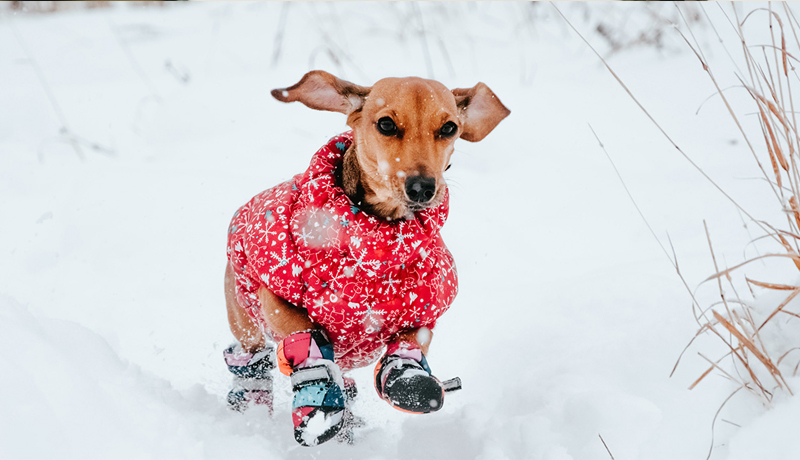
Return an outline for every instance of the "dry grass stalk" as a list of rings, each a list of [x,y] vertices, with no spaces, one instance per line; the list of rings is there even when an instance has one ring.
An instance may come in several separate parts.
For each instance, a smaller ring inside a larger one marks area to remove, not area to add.
[[[694,314],[700,328],[681,353],[675,365],[677,367],[683,355],[699,337],[710,334],[724,343],[728,351],[716,361],[697,353],[711,365],[689,387],[694,388],[716,369],[726,378],[739,386],[728,395],[714,416],[709,458],[714,448],[714,430],[717,418],[727,403],[743,388],[756,395],[768,404],[773,400],[775,388],[793,394],[780,367],[787,364],[792,350],[800,350],[800,345],[789,349],[776,360],[772,358],[773,349],[766,347],[760,331],[783,313],[791,319],[800,318],[800,314],[788,311],[787,307],[800,292],[800,287],[781,283],[757,281],[744,275],[745,284],[755,298],[753,286],[776,291],[792,291],[759,325],[749,302],[740,299],[733,280],[750,262],[790,259],[800,274],[800,205],[800,171],[798,167],[800,139],[790,77],[800,79],[789,59],[796,60],[787,50],[783,22],[778,14],[769,9],[756,9],[740,21],[734,4],[732,7],[735,24],[721,6],[717,4],[739,37],[750,80],[744,82],[742,75],[736,75],[758,109],[759,121],[766,146],[766,152],[757,151],[728,99],[718,83],[696,39],[691,43],[676,26],[677,31],[701,63],[753,156],[764,180],[769,184],[779,207],[786,215],[786,224],[756,219],[722,188],[677,145],[639,101],[607,62],[555,5],[550,4],[597,56],[625,91],[683,157],[747,217],[763,231],[763,235],[752,239],[751,244],[762,239],[774,242],[779,251],[755,256],[724,270],[719,269],[707,228],[707,235],[716,272],[702,283],[716,279],[721,301],[703,310],[678,267],[677,258],[665,252],[691,297]],[[772,61],[767,57],[766,46],[761,45],[764,61],[757,60],[750,51],[743,29],[744,24],[755,11],[768,11],[772,42]],[[782,4],[799,50],[800,42],[795,27],[800,25],[788,5]],[[772,19],[779,23],[780,47],[776,46]],[[728,299],[722,286],[724,276],[735,297]],[[771,174],[764,168],[761,159],[766,154],[772,166]],[[656,236],[632,196],[627,193],[657,241]],[[761,377],[766,372],[776,385],[767,387]],[[800,366],[798,359],[791,374],[796,375]],[[732,367],[720,365],[727,359],[731,359]],[[727,54],[731,56],[721,37],[717,35]],[[694,38],[688,22],[683,20],[690,34]],[[786,337],[799,345],[797,337]],[[716,305],[724,305],[724,311],[715,309]]]
[[[762,222],[761,229],[769,228],[764,237],[772,238],[784,252],[755,256],[724,270],[718,269],[712,248],[711,254],[717,272],[705,281],[717,280],[725,310],[711,310],[715,321],[709,321],[702,330],[713,332],[731,351],[724,356],[734,357],[734,366],[745,369],[750,382],[735,379],[725,370],[726,377],[740,383],[740,388],[746,388],[762,396],[768,403],[773,395],[758,378],[759,371],[753,367],[757,362],[769,373],[777,387],[791,394],[792,390],[786,382],[779,366],[795,347],[786,352],[777,360],[772,359],[759,333],[781,313],[800,318],[798,314],[785,309],[800,293],[800,288],[782,283],[756,281],[744,275],[746,284],[770,290],[791,292],[759,325],[754,319],[746,302],[737,302],[738,307],[732,311],[722,291],[722,276],[731,283],[732,275],[743,270],[746,265],[759,259],[789,258],[800,272],[800,257],[796,248],[800,226],[800,210],[798,204],[800,185],[797,163],[800,138],[796,125],[789,72],[797,74],[789,62],[790,54],[787,50],[783,22],[778,14],[770,9],[756,9],[739,22],[735,7],[733,11],[736,21],[735,29],[739,37],[750,77],[750,82],[741,81],[757,108],[768,157],[772,166],[771,175],[761,168],[763,174],[768,183],[777,185],[776,196],[780,208],[787,216],[786,224]],[[771,31],[773,18],[779,26],[780,47],[776,46],[773,32],[772,61],[764,54],[764,61],[760,62],[750,52],[744,33],[744,24],[756,11],[768,11]],[[683,38],[703,65],[743,136],[747,139],[736,114],[717,84],[711,69],[697,43],[693,44]],[[721,370],[719,364],[704,357],[712,365],[689,388],[694,387],[715,369]],[[717,333],[716,326],[721,327],[728,335]],[[748,141],[752,154],[758,155]],[[784,236],[792,237],[794,246]],[[790,14],[788,6],[784,5],[785,11]],[[792,121],[787,117],[792,113]],[[800,365],[798,360],[795,371]]]
[[[777,290],[796,290],[798,287],[781,284],[766,283],[758,281],[745,277],[745,280],[749,283],[763,288]]]
[[[766,404],[772,400],[775,388],[792,393],[779,366],[788,364],[791,355],[784,353],[779,360],[773,359],[761,336],[762,329],[779,317],[795,318],[800,316],[787,308],[800,292],[800,287],[778,282],[756,281],[742,273],[753,261],[791,260],[800,275],[800,236],[800,171],[798,167],[800,139],[794,106],[791,79],[799,77],[793,65],[796,60],[788,50],[784,24],[789,23],[799,50],[800,44],[795,27],[800,25],[787,5],[783,4],[785,18],[769,8],[757,8],[741,20],[734,5],[731,16],[719,5],[738,37],[747,71],[737,76],[755,105],[766,149],[758,150],[749,137],[737,112],[720,86],[688,23],[684,24],[694,41],[690,41],[677,27],[678,32],[698,59],[739,130],[765,180],[770,186],[779,207],[786,216],[786,221],[767,222],[755,218],[710,177],[675,143],[637,99],[608,63],[574,27],[564,16],[567,23],[595,53],[626,92],[686,160],[693,166],[763,232],[756,240],[772,241],[777,250],[749,258],[729,268],[720,269],[707,232],[715,273],[703,282],[716,280],[721,302],[703,311],[692,292],[693,310],[700,326],[688,349],[697,337],[710,334],[725,344],[728,352],[716,361],[701,355],[711,366],[691,384],[695,387],[716,369],[740,386],[759,396]],[[734,276],[738,279],[741,273],[751,293],[753,286],[771,291],[790,291],[789,295],[762,321],[751,310],[751,303],[740,298],[734,284]],[[768,15],[773,46],[761,45],[763,60],[752,53],[744,32],[744,26],[759,11]],[[669,258],[688,291],[688,285],[678,269],[676,259]],[[723,288],[723,282],[730,286],[734,295],[729,299]],[[771,170],[764,168],[762,159],[770,161]],[[730,359],[733,367],[721,364],[724,359]],[[768,388],[763,377],[774,382]],[[731,55],[721,38],[722,47]],[[793,368],[800,368],[800,359]],[[773,20],[778,27],[772,28]]]
[[[798,208],[798,204],[797,200],[795,196],[791,196],[789,201],[791,209],[792,214],[795,219],[795,223],[800,227],[800,211]]]
[[[715,370],[737,385],[720,406],[711,425],[712,435],[708,456],[713,452],[715,424],[722,410],[742,388],[757,396],[767,405],[772,401],[776,389],[792,394],[792,390],[783,377],[789,369],[795,376],[800,368],[800,359],[788,369],[780,367],[790,365],[790,357],[797,358],[791,351],[800,349],[800,345],[783,352],[776,361],[762,338],[762,329],[780,317],[800,318],[799,314],[786,309],[800,292],[800,287],[778,282],[756,281],[744,274],[745,284],[756,297],[753,286],[771,291],[790,291],[789,295],[759,324],[749,303],[740,298],[735,288],[733,276],[738,276],[751,262],[790,259],[800,274],[800,205],[800,175],[798,147],[800,143],[790,77],[800,78],[791,63],[797,60],[787,50],[783,21],[770,9],[757,9],[768,12],[771,26],[773,17],[780,27],[780,47],[776,46],[773,33],[772,62],[768,58],[763,45],[764,62],[759,62],[749,50],[743,27],[752,12],[740,22],[734,5],[731,25],[739,38],[750,78],[747,82],[738,77],[757,108],[766,150],[759,152],[751,141],[736,112],[718,83],[697,41],[691,42],[678,30],[681,36],[700,62],[740,132],[765,180],[769,184],[779,207],[786,215],[786,224],[756,219],[722,188],[677,145],[642,105],[608,63],[575,28],[554,4],[553,7],[594,52],[625,91],[681,155],[764,233],[750,241],[772,241],[778,251],[751,257],[732,267],[721,270],[718,266],[707,227],[706,232],[716,272],[702,283],[716,279],[721,301],[703,309],[681,273],[673,250],[673,258],[661,245],[691,297],[694,315],[700,327],[677,360],[673,374],[683,355],[700,336],[711,335],[725,345],[728,351],[715,361],[698,352],[710,365],[689,387],[694,388]],[[788,6],[783,3],[799,50],[800,44],[795,28],[799,24]],[[723,288],[723,277],[734,293],[732,298],[727,297]],[[768,157],[772,167],[771,172],[764,168],[761,159],[764,155]],[[632,196],[628,193],[644,221],[658,240]],[[721,38],[719,39],[727,54],[731,56]],[[731,365],[723,364],[723,360],[730,360]],[[790,338],[799,345],[797,338]]]
[[[782,378],[781,373],[768,357],[760,350],[755,345],[752,340],[744,336],[744,335],[736,326],[732,324],[724,317],[716,311],[712,311],[713,314],[716,320],[726,329],[746,348],[774,375],[780,385]],[[791,295],[796,295],[797,290]],[[744,361],[743,359],[743,364],[748,364]]]
[[[759,331],[774,317],[785,308],[788,304],[790,302],[800,293],[800,288],[793,291],[768,317],[758,328]]]
[[[605,448],[611,459],[611,460],[615,460],[615,459],[608,446],[605,441],[599,433],[598,435],[602,443]]]

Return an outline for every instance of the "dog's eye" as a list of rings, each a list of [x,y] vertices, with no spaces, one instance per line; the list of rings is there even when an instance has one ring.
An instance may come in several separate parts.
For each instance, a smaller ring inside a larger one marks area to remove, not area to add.
[[[379,119],[377,123],[377,128],[380,133],[387,136],[394,136],[397,132],[397,126],[391,118],[387,117],[382,117],[384,118]]]
[[[452,164],[448,164],[444,171],[447,171],[451,168]]]
[[[443,125],[440,129],[440,135],[443,137],[448,137],[454,135],[457,130],[457,126],[454,122],[450,121],[449,121]]]

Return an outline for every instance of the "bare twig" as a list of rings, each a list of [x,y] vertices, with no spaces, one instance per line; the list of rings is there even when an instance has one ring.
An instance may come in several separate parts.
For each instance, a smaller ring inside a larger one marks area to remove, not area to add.
[[[116,24],[111,18],[110,16],[106,15],[106,20],[111,31],[120,47],[123,51],[131,66],[139,78],[143,82],[157,102],[161,103],[162,99],[156,87],[143,69],[131,50],[128,42],[123,39]]]
[[[605,441],[604,440],[602,436],[603,435],[598,434],[599,437],[604,447],[609,455],[611,459],[611,460],[615,460],[614,457]]]
[[[699,304],[696,300],[694,294],[680,271],[676,257],[671,257],[651,226],[633,197],[624,180],[611,157],[608,153],[604,145],[590,124],[589,127],[612,166],[625,191],[639,215],[671,264],[675,269],[684,286],[689,293],[694,306],[699,309]],[[673,247],[673,256],[675,255]]]
[[[61,125],[60,133],[68,139],[76,154],[81,161],[85,160],[85,156],[78,142],[73,133],[57,99],[34,56],[28,47],[24,39],[18,30],[12,16],[9,16],[8,20],[14,35],[20,47],[23,51],[32,67],[49,101],[51,106]]]
[[[289,7],[292,3],[289,1],[283,1],[281,9],[281,14],[275,36],[273,40],[273,52],[271,60],[271,68],[276,69],[282,51],[283,41],[287,20]]]
[[[607,69],[631,98],[662,134],[688,162],[737,208],[749,218],[755,222],[755,218],[745,209],[740,205],[679,147],[650,114],[633,94],[627,86],[608,63],[563,14],[555,4],[551,2],[550,4],[567,23],[572,29],[594,53],[601,61]],[[692,49],[697,55],[703,65],[704,69],[708,70],[705,62],[692,46]],[[726,98],[721,94],[731,113],[735,115],[730,107]],[[735,119],[743,134],[745,134],[738,122],[738,119]],[[714,83],[720,92],[720,88]],[[755,157],[755,151],[753,148],[753,153]]]
[[[422,45],[423,45],[423,52],[427,69],[429,78],[435,78],[428,42],[422,14],[418,5],[417,2],[412,2],[411,5],[417,19],[419,27]]]
[[[725,406],[744,386],[741,386],[734,391],[726,398],[718,409],[712,421],[711,432],[711,441],[708,454],[705,460],[709,460],[713,451],[714,445],[714,430],[717,418],[722,410]]]

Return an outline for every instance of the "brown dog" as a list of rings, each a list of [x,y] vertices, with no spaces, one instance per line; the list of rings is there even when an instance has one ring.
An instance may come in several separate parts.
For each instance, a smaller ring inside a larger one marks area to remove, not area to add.
[[[400,219],[416,211],[437,205],[441,201],[446,189],[443,173],[449,166],[456,139],[461,138],[471,142],[480,141],[494,129],[510,112],[484,83],[479,83],[472,88],[449,90],[440,82],[415,77],[382,79],[370,87],[359,86],[322,71],[311,71],[292,87],[273,90],[271,95],[283,102],[298,101],[313,109],[339,112],[347,115],[347,123],[354,131],[354,144],[345,154],[340,186],[351,200],[367,212],[379,217],[392,220]],[[258,291],[265,321],[274,341],[280,340],[294,332],[311,329],[313,324],[307,313],[262,287]],[[225,291],[229,322],[233,335],[247,352],[256,352],[266,347],[268,338],[255,321],[237,304],[232,269],[228,266],[225,277]],[[418,343],[426,354],[430,341],[430,335],[418,337],[416,329],[403,332],[404,339]]]
[[[375,385],[380,397],[401,411],[424,414],[441,409],[445,392],[461,388],[459,379],[442,382],[432,375],[425,356],[437,318],[447,310],[458,292],[454,261],[438,233],[448,214],[448,190],[442,174],[449,166],[456,138],[480,142],[510,112],[485,84],[450,91],[439,82],[412,77],[382,79],[370,88],[356,85],[321,71],[312,71],[291,87],[271,92],[281,102],[299,101],[313,109],[345,113],[352,131],[332,138],[313,158],[307,172],[259,194],[237,211],[230,226],[225,291],[230,327],[242,350],[231,347],[224,354],[233,375],[250,380],[229,394],[229,402],[237,409],[246,392],[267,393],[252,386],[255,380],[271,386],[268,340],[280,342],[276,352],[281,372],[291,376],[294,394],[293,413],[296,440],[303,445],[314,445],[337,436],[349,417],[345,396],[355,389],[345,384],[339,372],[376,362],[385,347],[389,347],[375,370]]]

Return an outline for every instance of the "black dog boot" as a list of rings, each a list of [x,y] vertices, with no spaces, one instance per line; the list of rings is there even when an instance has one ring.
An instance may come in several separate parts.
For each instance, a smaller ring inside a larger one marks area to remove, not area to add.
[[[409,342],[398,342],[389,345],[387,352],[379,362],[375,369],[375,383],[376,389],[381,398],[385,400],[396,409],[406,412],[420,414],[438,411],[443,405],[446,388],[437,378],[432,375],[426,359],[419,346]]]
[[[266,406],[272,414],[273,408],[273,378],[271,372],[275,367],[274,348],[270,346],[257,353],[249,353],[242,350],[240,344],[234,344],[222,352],[229,370],[234,376],[233,387],[226,398],[229,406],[232,410],[243,411],[252,405]]]

